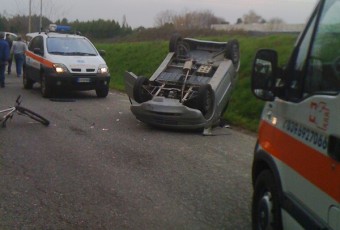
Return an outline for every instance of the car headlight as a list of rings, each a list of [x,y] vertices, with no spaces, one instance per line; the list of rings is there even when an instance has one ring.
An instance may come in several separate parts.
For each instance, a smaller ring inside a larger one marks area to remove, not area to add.
[[[53,69],[54,67],[55,72],[59,74],[66,73],[68,72],[68,70],[66,66],[62,64],[53,64]]]
[[[100,65],[98,68],[97,74],[98,72],[98,74],[107,75],[109,72],[108,67],[105,65]]]

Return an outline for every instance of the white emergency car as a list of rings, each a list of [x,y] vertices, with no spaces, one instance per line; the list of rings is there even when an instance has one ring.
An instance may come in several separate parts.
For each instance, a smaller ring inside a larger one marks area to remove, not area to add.
[[[254,190],[252,206],[252,217],[253,229],[340,229],[340,12],[340,0],[320,0],[311,16],[304,30],[299,36],[289,62],[284,69],[277,67],[278,55],[276,51],[265,49],[258,51],[254,61],[252,77],[252,90],[255,96],[266,101],[258,131],[258,140],[255,150],[252,172]]]
[[[9,39],[12,41],[16,41],[17,37],[17,35],[13,33],[9,32],[1,32],[5,34],[5,39],[7,35],[9,35]]]
[[[98,52],[94,45],[84,36],[68,33],[68,28],[62,27],[61,31],[58,31],[58,26],[50,27],[55,31],[35,33],[30,33],[28,37],[31,37],[26,54],[26,62],[24,67],[23,82],[25,89],[31,89],[36,81],[40,84],[43,97],[51,97],[56,90],[95,90],[98,97],[107,97],[109,90],[110,77],[108,68],[104,60],[101,56],[105,52]]]

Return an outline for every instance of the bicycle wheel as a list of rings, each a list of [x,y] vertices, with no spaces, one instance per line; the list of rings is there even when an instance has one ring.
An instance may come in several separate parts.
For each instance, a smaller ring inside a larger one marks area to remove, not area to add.
[[[50,124],[49,120],[48,120],[40,115],[24,107],[20,106],[16,106],[17,111],[21,114],[19,115],[24,115],[29,117],[34,120],[39,122],[44,125],[47,126]]]

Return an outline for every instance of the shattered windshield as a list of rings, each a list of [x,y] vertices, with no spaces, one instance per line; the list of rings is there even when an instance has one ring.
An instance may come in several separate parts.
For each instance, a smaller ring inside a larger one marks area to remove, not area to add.
[[[51,54],[59,55],[72,56],[96,56],[97,52],[93,46],[87,40],[83,38],[65,37],[51,37],[47,39],[47,51]]]

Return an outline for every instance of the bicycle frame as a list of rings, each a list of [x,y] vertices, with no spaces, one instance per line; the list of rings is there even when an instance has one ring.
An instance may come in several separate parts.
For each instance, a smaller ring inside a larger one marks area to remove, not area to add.
[[[3,128],[6,127],[6,123],[8,119],[12,119],[14,114],[15,113],[17,113],[19,115],[23,115],[32,119],[46,126],[48,126],[50,122],[47,119],[40,115],[36,113],[31,110],[24,107],[20,106],[21,102],[20,98],[22,97],[19,95],[16,100],[15,106],[11,107],[6,109],[0,110],[0,114],[5,114],[4,116],[0,117],[0,121],[1,125]]]
[[[16,110],[16,107],[10,107],[10,108],[2,110],[0,110],[0,114],[6,113],[5,114],[5,115],[1,117],[0,122],[1,122],[1,126],[4,127],[6,126],[6,122],[8,119],[12,119],[13,115]]]
[[[7,114],[6,113],[4,117],[9,114],[16,110],[15,107],[10,107],[10,108],[2,110],[0,110],[1,115],[3,113],[4,113],[8,112]],[[7,111],[11,111],[9,112]]]

